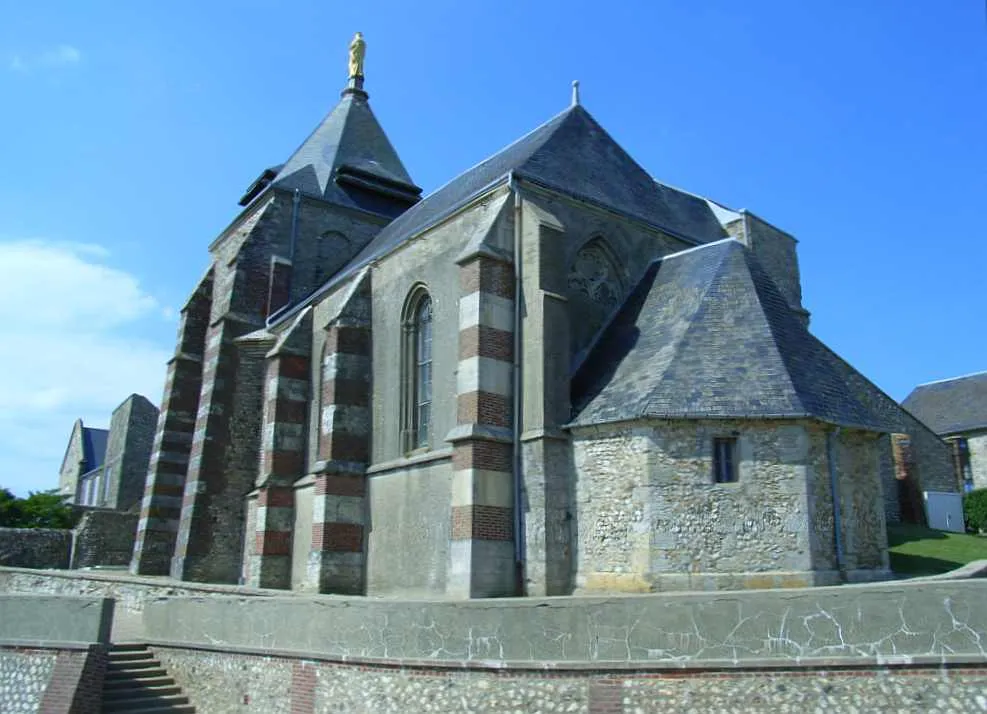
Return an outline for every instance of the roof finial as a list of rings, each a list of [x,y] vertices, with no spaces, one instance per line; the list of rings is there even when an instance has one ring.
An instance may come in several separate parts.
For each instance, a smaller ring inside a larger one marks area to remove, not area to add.
[[[579,81],[575,79],[572,83],[572,93],[571,106],[575,107],[580,105],[579,86]]]
[[[344,95],[348,93],[363,94],[364,70],[364,61],[366,45],[361,32],[356,32],[349,46],[349,57],[348,62],[349,80],[346,88],[343,93]]]

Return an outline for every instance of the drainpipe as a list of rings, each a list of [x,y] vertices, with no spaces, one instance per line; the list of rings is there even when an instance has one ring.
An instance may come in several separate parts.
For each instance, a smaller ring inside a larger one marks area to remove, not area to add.
[[[827,459],[832,499],[834,530],[834,540],[837,569],[842,580],[844,574],[844,557],[839,495],[837,480],[837,472],[834,457],[834,440],[840,431],[840,427],[836,427],[826,433],[826,443]]]
[[[514,197],[514,236],[513,255],[515,288],[514,286],[513,387],[512,432],[513,462],[514,548],[516,579],[519,596],[524,594],[524,536],[522,463],[521,448],[522,394],[522,333],[521,305],[522,293],[521,250],[522,232],[522,206],[513,171],[508,175],[508,186]]]
[[[291,291],[293,279],[298,217],[300,201],[300,190],[296,188],[294,191],[292,201],[292,211],[290,232],[289,253],[288,257],[291,265],[291,269],[288,278],[288,300],[286,306],[291,304]]]

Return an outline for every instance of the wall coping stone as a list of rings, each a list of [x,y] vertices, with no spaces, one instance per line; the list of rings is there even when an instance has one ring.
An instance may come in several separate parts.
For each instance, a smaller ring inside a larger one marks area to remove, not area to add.
[[[138,585],[160,588],[180,588],[184,590],[230,595],[267,597],[272,596],[285,596],[286,590],[269,590],[235,585],[203,583],[173,579],[167,576],[140,576],[129,574],[116,574],[104,571],[84,570],[74,571],[66,570],[19,568],[0,565],[0,574],[9,573],[29,576],[59,578],[69,580],[79,580]],[[21,590],[15,594],[23,594]],[[0,588],[0,593],[6,592]]]
[[[517,660],[443,660],[412,658],[390,658],[347,656],[336,656],[321,652],[273,648],[261,648],[230,645],[197,643],[158,639],[144,639],[114,644],[144,644],[152,647],[313,661],[344,665],[378,667],[384,669],[416,669],[462,671],[509,671],[515,673],[553,674],[582,673],[604,674],[609,673],[720,672],[827,670],[978,668],[987,669],[987,658],[969,654],[932,656],[924,655],[904,656],[811,657],[782,660],[774,658],[753,658],[740,661],[719,659],[681,661],[619,660],[581,661]]]

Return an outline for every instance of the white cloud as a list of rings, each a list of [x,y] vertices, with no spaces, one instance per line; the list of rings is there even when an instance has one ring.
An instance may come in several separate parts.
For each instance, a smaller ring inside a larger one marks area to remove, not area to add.
[[[145,292],[135,276],[106,264],[107,251],[97,246],[26,240],[0,243],[0,323],[5,331],[0,344],[0,485],[21,493],[54,487],[63,452],[74,420],[81,417],[88,426],[107,427],[112,409],[132,392],[142,393],[154,402],[160,401],[166,361],[170,354],[166,344],[132,336],[133,329],[149,319],[160,322],[169,309]]]
[[[17,54],[12,56],[8,64],[9,69],[16,72],[29,72],[35,69],[44,69],[70,66],[78,64],[82,59],[82,53],[75,46],[63,44],[29,55]]]

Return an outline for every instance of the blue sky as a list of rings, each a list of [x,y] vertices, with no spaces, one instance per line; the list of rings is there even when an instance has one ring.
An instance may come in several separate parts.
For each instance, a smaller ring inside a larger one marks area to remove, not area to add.
[[[580,79],[584,106],[656,178],[738,208],[747,208],[798,237],[805,303],[816,334],[898,400],[921,382],[987,369],[984,302],[987,189],[987,25],[983,0],[806,3],[715,0],[700,2],[331,2],[44,2],[5,8],[0,39],[0,314],[7,328],[0,349],[0,484],[21,493],[54,486],[73,419],[106,427],[112,408],[135,390],[158,402],[179,308],[208,261],[207,245],[238,212],[237,199],[264,167],[283,161],[334,104],[345,81],[347,44],[357,29],[368,41],[366,72],[372,106],[415,180],[429,191],[558,112],[569,102],[571,80]]]

